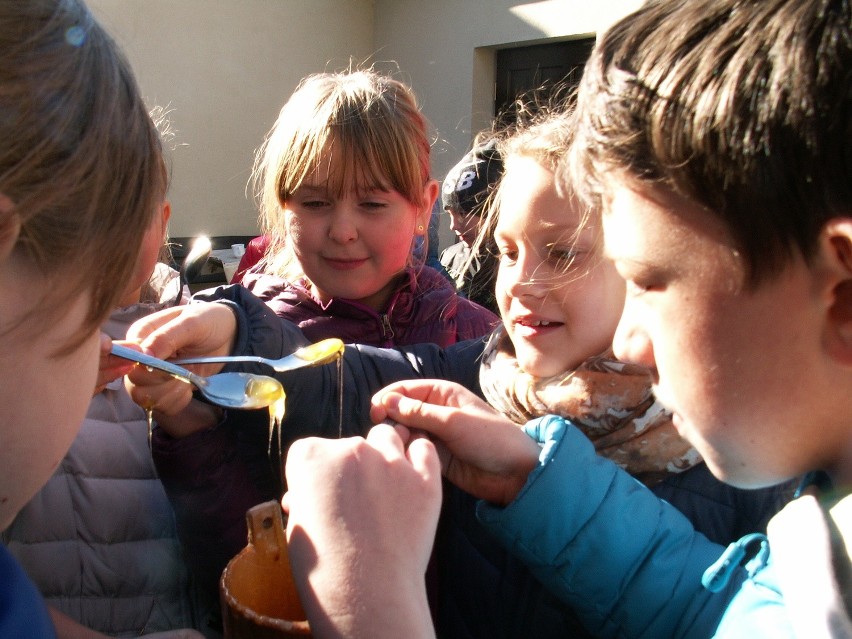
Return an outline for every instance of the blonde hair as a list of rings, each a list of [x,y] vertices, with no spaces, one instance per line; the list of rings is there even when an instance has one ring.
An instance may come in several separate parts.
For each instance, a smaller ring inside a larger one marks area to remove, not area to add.
[[[90,305],[82,328],[66,347],[71,350],[101,324],[125,290],[134,269],[142,236],[166,190],[159,137],[142,101],[131,69],[115,44],[80,0],[32,0],[0,3],[0,146],[0,192],[12,201],[13,211],[0,215],[0,234],[20,224],[15,248],[49,281],[57,283],[35,311],[21,319],[35,330],[60,317],[66,304],[82,294],[91,293]]]
[[[503,178],[510,169],[511,158],[529,158],[554,174],[556,190],[561,195],[572,200],[582,211],[581,218],[574,235],[574,240],[590,221],[590,209],[575,196],[567,171],[569,152],[573,143],[575,127],[572,105],[573,98],[569,97],[548,107],[538,106],[534,113],[520,109],[517,123],[499,133],[496,147],[504,163],[504,172],[493,195],[487,202],[484,220],[472,252],[474,256],[481,248],[489,246],[500,214],[502,195],[505,189]]]
[[[323,73],[305,77],[280,112],[278,118],[256,155],[252,181],[260,212],[260,227],[271,239],[266,255],[268,271],[290,280],[304,276],[284,233],[283,205],[322,162],[336,167],[336,173],[330,176],[329,188],[338,195],[351,188],[366,190],[372,188],[396,190],[416,207],[423,207],[424,187],[430,176],[430,149],[426,120],[419,110],[414,94],[405,84],[372,70],[357,70],[335,73]]]

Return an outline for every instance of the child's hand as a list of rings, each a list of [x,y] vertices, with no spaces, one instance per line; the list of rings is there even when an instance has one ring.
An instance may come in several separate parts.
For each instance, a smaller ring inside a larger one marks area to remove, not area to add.
[[[128,340],[137,340],[140,350],[162,359],[174,359],[182,357],[230,354],[236,330],[236,320],[232,311],[226,305],[202,302],[165,310],[148,316],[134,323],[128,331]],[[193,386],[159,371],[149,371],[143,366],[135,366],[127,375],[126,387],[134,401],[142,407],[154,410],[157,423],[172,436],[181,437],[215,425],[221,416],[221,411],[192,399]],[[222,364],[191,365],[194,371],[204,377],[221,371]]]
[[[237,328],[235,315],[227,305],[216,303],[194,302],[189,305],[171,308],[150,315],[135,322],[128,330],[127,339],[139,342],[145,352],[162,359],[203,356],[230,355]],[[223,368],[221,364],[209,364],[194,368],[195,372],[204,375],[214,374]]]
[[[520,428],[471,392],[458,384],[441,380],[407,380],[390,385],[374,395],[371,416],[374,421],[390,419],[410,428],[424,430],[431,434],[438,447],[444,474],[458,486],[476,496],[503,506],[512,501],[525,483],[528,475],[537,465],[540,448]]]
[[[371,429],[366,438],[355,437],[338,440],[307,438],[295,441],[289,450],[285,470],[289,490],[282,503],[289,514],[287,530],[290,563],[315,636],[363,636],[421,636],[431,634],[431,629],[418,627],[417,619],[430,621],[424,586],[424,576],[434,539],[441,502],[440,465],[434,446],[426,438],[410,435],[408,429],[381,424]],[[421,615],[410,614],[412,602],[419,607]]]

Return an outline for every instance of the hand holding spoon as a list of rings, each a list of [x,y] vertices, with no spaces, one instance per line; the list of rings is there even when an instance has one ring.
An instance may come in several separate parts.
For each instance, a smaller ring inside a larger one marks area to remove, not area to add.
[[[147,367],[160,370],[195,386],[203,396],[213,403],[226,408],[243,409],[255,409],[270,406],[285,397],[283,387],[276,379],[267,376],[244,373],[222,373],[206,377],[201,376],[171,362],[165,361],[118,344],[113,344],[111,351],[113,355],[139,363]]]

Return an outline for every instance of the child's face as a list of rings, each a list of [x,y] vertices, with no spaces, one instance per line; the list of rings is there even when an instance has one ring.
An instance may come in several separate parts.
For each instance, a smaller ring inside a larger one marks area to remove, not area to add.
[[[66,453],[78,430],[95,387],[99,353],[98,333],[94,332],[70,354],[55,358],[56,349],[67,345],[68,341],[83,324],[89,301],[89,296],[76,297],[67,308],[44,310],[55,314],[56,321],[43,323],[46,329],[34,336],[31,327],[26,324],[8,332],[12,322],[43,301],[40,297],[45,291],[45,281],[32,265],[14,259],[0,260],[0,297],[16,300],[15,304],[3,304],[0,310],[0,370],[3,376],[0,386],[0,423],[2,427],[0,438],[0,529],[6,528],[16,514],[50,477]]]
[[[473,214],[467,214],[460,209],[448,208],[446,210],[450,217],[450,228],[467,247],[471,247],[474,243],[480,230],[481,217]]]
[[[306,180],[285,204],[286,233],[304,273],[313,285],[314,292],[322,302],[338,297],[353,300],[382,311],[395,285],[394,279],[408,263],[414,237],[425,233],[432,203],[437,192],[437,183],[428,183],[424,188],[424,206],[416,207],[395,191],[370,190],[360,193],[351,188],[338,197],[326,189],[329,172],[328,163],[321,163],[321,168]]]
[[[722,223],[692,203],[669,192],[623,183],[614,183],[608,194],[603,219],[606,252],[628,284],[625,308],[614,342],[616,356],[650,367],[655,377],[655,395],[674,412],[674,426],[700,451],[713,473],[725,481],[745,488],[770,484],[825,465],[824,451],[845,449],[847,435],[825,417],[836,402],[817,356],[820,337],[820,302],[805,264],[798,260],[781,275],[752,291],[744,290],[744,268]],[[818,423],[818,436],[802,436],[803,429]]]
[[[508,159],[501,189],[500,211],[495,231],[495,240],[501,255],[496,283],[496,296],[506,330],[514,345],[520,368],[534,376],[543,377],[558,374],[575,368],[586,359],[609,348],[623,305],[624,285],[611,263],[600,258],[597,244],[599,229],[586,227],[577,235],[580,213],[575,203],[557,193],[553,174],[533,159],[521,157]]]

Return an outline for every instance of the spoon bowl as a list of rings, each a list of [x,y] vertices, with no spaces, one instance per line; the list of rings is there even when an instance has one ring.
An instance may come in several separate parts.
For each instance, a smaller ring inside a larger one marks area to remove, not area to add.
[[[246,355],[242,356],[217,356],[190,358],[177,360],[173,363],[181,365],[208,363],[224,363],[243,362],[260,363],[269,366],[277,372],[284,372],[306,367],[323,365],[339,359],[345,350],[345,344],[338,338],[328,338],[319,342],[302,347],[290,354],[279,359],[273,359],[257,356]]]
[[[267,407],[281,400],[284,396],[283,386],[275,379],[268,376],[245,373],[222,373],[206,377],[200,376],[174,363],[159,359],[118,344],[113,344],[111,351],[113,355],[139,363],[146,367],[160,370],[195,386],[202,395],[211,402],[223,407],[235,409],[254,409]]]

